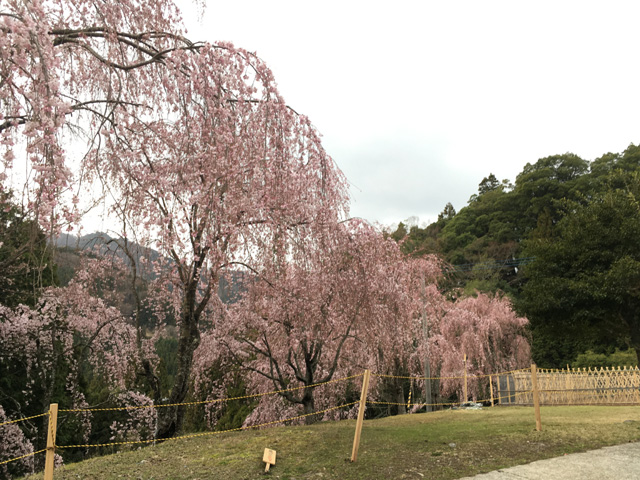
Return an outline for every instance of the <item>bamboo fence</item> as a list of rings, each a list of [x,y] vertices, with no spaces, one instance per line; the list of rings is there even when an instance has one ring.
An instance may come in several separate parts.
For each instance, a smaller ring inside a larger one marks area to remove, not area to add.
[[[541,405],[627,405],[640,404],[640,371],[638,367],[625,367],[593,369],[591,368],[559,370],[537,369],[537,379]],[[531,372],[525,371],[520,371],[499,378],[497,387],[502,405],[532,405],[533,401]]]

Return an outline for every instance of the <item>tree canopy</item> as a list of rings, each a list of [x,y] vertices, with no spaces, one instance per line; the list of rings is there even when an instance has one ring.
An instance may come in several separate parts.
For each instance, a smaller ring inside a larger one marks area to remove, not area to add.
[[[539,333],[545,342],[556,337],[555,348],[544,348],[546,363],[557,363],[566,361],[594,346],[629,346],[635,349],[640,361],[640,268],[640,179],[638,171],[626,176],[619,172],[614,174],[606,191],[597,194],[585,204],[569,202],[565,205],[565,215],[556,227],[554,237],[533,239],[527,242],[525,249],[527,253],[536,257],[536,261],[526,267],[528,281],[525,285],[518,306],[530,318],[534,334]],[[613,185],[624,184],[622,189]]]

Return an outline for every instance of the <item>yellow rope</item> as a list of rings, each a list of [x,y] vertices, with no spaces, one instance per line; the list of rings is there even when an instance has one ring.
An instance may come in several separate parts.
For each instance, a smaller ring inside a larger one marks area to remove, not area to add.
[[[401,376],[382,374],[371,373],[372,376],[383,378],[402,379],[422,380],[426,380],[449,379],[463,379],[465,376],[457,377],[432,377],[410,376]]]
[[[456,405],[460,405],[460,402],[451,402],[449,403],[413,403],[412,406],[441,406]],[[405,403],[385,402],[373,401],[367,401],[367,404],[391,405],[395,406],[406,405]],[[532,389],[531,391],[515,392],[514,394],[500,397],[494,397],[494,402],[503,398],[513,397],[517,395],[522,395],[532,393]],[[482,399],[475,402],[476,403],[490,402],[492,399]]]
[[[397,376],[393,375],[381,374],[372,373],[371,375],[383,378],[401,379],[422,380],[430,380],[453,379],[463,379],[466,377],[462,376],[438,377],[410,376]],[[478,378],[485,378],[491,376],[497,376],[511,374],[519,372],[528,371],[528,369],[519,369],[510,371],[491,374],[474,375],[472,374],[467,375],[467,379]]]
[[[300,390],[308,388],[314,388],[323,385],[352,379],[360,377],[364,375],[364,373],[359,374],[323,382],[262,393],[203,401],[190,402],[167,404],[104,408],[82,409],[60,409],[59,412],[73,413],[84,412],[107,411],[119,411],[140,409],[157,408],[210,404],[261,397],[271,395]],[[398,376],[372,373],[371,375],[383,378],[422,380],[455,379],[464,379],[464,376],[452,377],[431,377],[409,376]],[[482,378],[492,376],[506,375],[527,370],[528,369],[521,369],[493,374],[479,375],[468,375],[467,378]]]
[[[525,372],[530,372],[530,369],[526,368],[522,368],[524,369],[519,369],[510,371],[502,372],[491,374],[480,375],[476,376],[477,378],[493,376],[497,376],[508,375],[516,373]]]
[[[434,406],[453,405],[457,405],[460,403],[456,402],[452,402],[454,403],[435,403],[431,404],[421,403],[413,403],[413,406]],[[398,406],[402,405],[406,406],[407,404],[403,403],[387,402],[371,401],[367,401],[367,404],[386,405],[391,405]]]
[[[4,422],[0,423],[0,427],[8,424],[16,423],[32,419],[49,415],[49,411],[45,413],[36,415],[28,417],[18,419]]]
[[[44,452],[46,451],[46,448],[41,450],[34,452],[18,457],[9,460],[1,461],[0,460],[0,465],[6,464],[15,461]]]
[[[262,393],[235,397],[215,399],[214,400],[190,402],[169,404],[134,406],[106,408],[82,409],[60,409],[59,412],[69,412],[67,413],[80,412],[107,411],[116,411],[140,409],[153,408],[159,408],[181,406],[185,406],[218,403],[253,398],[305,389],[352,379],[360,377],[365,373],[355,375],[313,384]]]
[[[99,447],[130,444],[139,444],[150,443],[158,441],[175,440],[191,438],[214,435],[230,432],[253,429],[277,424],[295,420],[314,415],[325,413],[329,411],[351,406],[360,403],[357,401],[346,404],[311,413],[304,414],[284,419],[264,423],[256,425],[246,426],[220,431],[206,432],[162,439],[156,439],[135,441],[119,442],[100,444],[68,445],[62,446],[56,445],[56,448],[76,448]]]

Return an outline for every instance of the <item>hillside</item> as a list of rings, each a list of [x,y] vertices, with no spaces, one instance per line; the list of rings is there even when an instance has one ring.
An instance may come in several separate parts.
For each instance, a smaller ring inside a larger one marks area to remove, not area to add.
[[[121,239],[117,239],[104,232],[95,232],[79,237],[68,234],[61,234],[56,239],[55,261],[57,267],[58,281],[61,286],[67,285],[80,264],[82,254],[92,255],[95,251],[101,256],[111,253],[126,263],[130,262],[120,245],[124,244]],[[247,276],[245,272],[237,271],[229,271],[219,279],[218,294],[223,303],[232,303],[238,300]],[[154,249],[143,246],[135,242],[128,242],[128,248],[135,260],[137,269],[142,281],[147,282],[156,279],[155,273],[142,267],[141,258],[155,262],[161,260],[167,264],[171,264],[171,260],[163,256]],[[129,305],[121,309],[125,313],[130,313],[133,306]]]
[[[79,265],[81,254],[105,256],[111,254],[128,264],[130,261],[127,255],[123,250],[124,242],[103,232],[96,232],[79,237],[68,234],[61,234],[56,239],[56,253],[55,258],[58,268],[59,281],[62,286],[66,285]],[[161,258],[160,253],[151,248],[145,247],[135,242],[130,241],[125,245],[134,258],[137,270],[142,279],[146,281],[153,280],[156,276],[151,270],[142,268],[141,257],[152,261],[156,261]]]

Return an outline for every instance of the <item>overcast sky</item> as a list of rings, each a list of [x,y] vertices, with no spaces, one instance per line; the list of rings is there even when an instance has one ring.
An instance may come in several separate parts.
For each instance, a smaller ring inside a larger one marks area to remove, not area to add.
[[[488,173],[513,181],[525,164],[553,154],[572,152],[590,161],[607,152],[619,152],[640,139],[640,43],[637,32],[640,15],[640,1],[451,1],[257,0],[207,1],[206,11],[199,20],[192,0],[180,0],[191,40],[228,41],[258,54],[271,68],[287,104],[310,117],[323,136],[323,144],[350,181],[352,200],[351,214],[388,225],[416,215],[424,223],[432,223],[448,201],[459,211]]]

